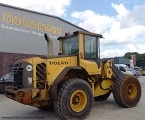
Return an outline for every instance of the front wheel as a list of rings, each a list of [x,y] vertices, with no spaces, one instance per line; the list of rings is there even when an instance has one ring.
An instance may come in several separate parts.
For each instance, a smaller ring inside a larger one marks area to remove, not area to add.
[[[92,91],[90,85],[85,81],[80,79],[74,78],[72,79],[70,79],[64,82],[62,86],[58,92],[58,97],[56,101],[54,101],[54,108],[55,110],[61,118],[66,119],[72,119],[74,118],[79,119],[83,119],[87,117],[87,116],[90,112],[92,107],[93,99]]]
[[[141,97],[141,87],[140,83],[136,77],[132,76],[128,76],[122,79],[116,79],[113,87],[113,95],[115,100],[120,106],[127,107],[133,107],[137,105]]]

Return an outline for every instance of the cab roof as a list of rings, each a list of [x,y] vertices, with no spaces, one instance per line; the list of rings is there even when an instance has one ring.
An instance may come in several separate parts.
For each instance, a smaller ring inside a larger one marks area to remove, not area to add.
[[[103,38],[103,35],[95,33],[83,31],[77,31],[73,32],[73,34],[67,33],[65,33],[65,36],[62,36],[56,39],[59,39],[57,40],[69,38],[73,36],[75,36],[79,34],[82,34],[96,36],[102,38]]]

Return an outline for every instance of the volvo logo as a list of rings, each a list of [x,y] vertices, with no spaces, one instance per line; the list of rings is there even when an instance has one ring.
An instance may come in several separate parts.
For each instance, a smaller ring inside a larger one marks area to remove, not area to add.
[[[27,65],[26,68],[27,71],[32,71],[32,66],[31,65]]]
[[[50,65],[68,65],[68,62],[66,61],[49,61]]]

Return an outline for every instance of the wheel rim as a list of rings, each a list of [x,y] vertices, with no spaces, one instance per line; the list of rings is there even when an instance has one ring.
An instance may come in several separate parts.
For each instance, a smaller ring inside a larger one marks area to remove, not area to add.
[[[127,94],[130,99],[134,99],[136,97],[137,93],[137,89],[136,85],[132,84],[129,84],[127,87]]]
[[[87,97],[86,93],[82,90],[75,90],[72,94],[70,98],[70,106],[72,110],[76,112],[80,112],[86,107],[87,103]]]

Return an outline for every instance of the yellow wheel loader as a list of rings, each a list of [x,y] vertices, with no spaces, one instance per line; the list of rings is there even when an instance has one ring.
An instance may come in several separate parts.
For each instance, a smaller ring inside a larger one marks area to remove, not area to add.
[[[140,99],[141,95],[141,87],[140,83],[136,77],[132,76],[124,76],[115,66],[111,60],[100,60],[100,38],[104,38],[101,34],[97,34],[89,32],[80,31],[76,31],[71,34],[67,33],[63,36],[58,38],[59,44],[59,52],[57,56],[54,56],[52,51],[53,41],[45,33],[45,38],[47,42],[48,46],[48,55],[44,58],[36,57],[19,60],[15,62],[13,70],[14,74],[14,86],[7,86],[5,89],[5,95],[9,98],[26,105],[34,106],[40,109],[49,109],[53,107],[58,115],[63,119],[69,120],[70,119],[85,119],[91,110],[93,101],[102,101],[107,99],[112,92],[115,100],[118,105],[129,108],[137,105]]]

